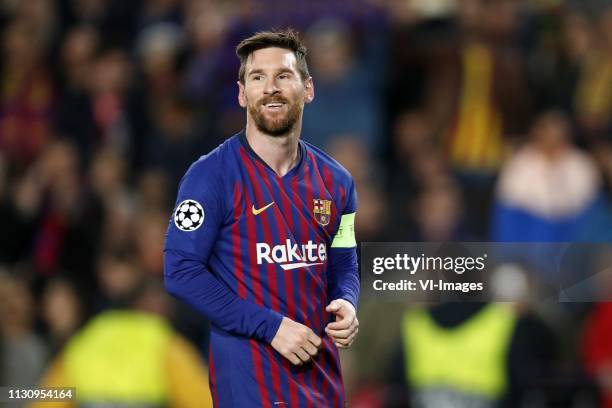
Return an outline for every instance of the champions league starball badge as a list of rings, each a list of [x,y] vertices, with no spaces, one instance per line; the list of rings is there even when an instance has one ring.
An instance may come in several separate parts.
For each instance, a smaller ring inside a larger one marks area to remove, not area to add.
[[[184,200],[178,205],[174,215],[174,222],[177,228],[187,232],[194,231],[202,225],[204,220],[204,211],[201,205],[197,202],[193,200]]]

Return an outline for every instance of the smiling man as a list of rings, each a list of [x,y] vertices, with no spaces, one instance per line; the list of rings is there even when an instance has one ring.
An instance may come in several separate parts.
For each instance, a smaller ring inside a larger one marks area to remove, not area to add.
[[[350,347],[358,331],[356,310],[359,288],[354,221],[357,203],[354,183],[349,173],[338,163],[319,149],[300,140],[304,105],[314,100],[314,86],[306,64],[306,50],[295,33],[288,30],[258,33],[242,41],[235,50],[241,62],[238,85],[238,101],[247,113],[247,127],[192,165],[181,181],[175,208],[168,229],[165,247],[165,284],[169,292],[191,304],[212,322],[210,353],[210,380],[215,406],[226,407],[344,407],[345,400],[337,348]]]

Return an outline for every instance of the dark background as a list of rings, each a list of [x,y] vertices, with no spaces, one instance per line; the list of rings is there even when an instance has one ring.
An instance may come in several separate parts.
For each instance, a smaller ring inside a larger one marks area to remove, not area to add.
[[[359,196],[357,231],[359,241],[607,241],[612,235],[609,195],[612,179],[612,9],[606,1],[488,0],[232,1],[206,0],[1,0],[0,5],[0,268],[1,384],[35,383],[52,357],[90,317],[115,305],[120,296],[143,279],[151,290],[145,308],[166,317],[206,355],[207,327],[200,317],[164,294],[162,283],[162,244],[179,180],[189,164],[244,127],[245,115],[237,103],[235,44],[256,30],[292,26],[301,32],[309,48],[309,66],[315,82],[315,102],[306,107],[302,137],[329,152],[354,174]],[[543,348],[554,350],[545,375],[536,375],[534,382],[565,396],[561,406],[580,406],[581,395],[612,389],[612,326],[606,304],[527,303],[516,306],[519,313],[533,314],[548,329]],[[377,406],[391,393],[392,351],[399,341],[398,324],[403,305],[365,302],[359,311],[363,329],[352,351],[343,353],[345,381],[352,406]],[[31,359],[17,364],[6,351],[16,347]],[[605,344],[596,350],[586,339],[593,332]]]

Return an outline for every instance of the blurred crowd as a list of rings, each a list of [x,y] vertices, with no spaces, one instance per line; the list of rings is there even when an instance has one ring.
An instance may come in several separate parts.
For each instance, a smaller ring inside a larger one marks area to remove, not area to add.
[[[207,358],[207,323],[188,307],[167,296],[162,288],[163,241],[178,182],[191,162],[243,128],[246,114],[238,107],[236,43],[258,30],[291,26],[300,31],[309,49],[308,60],[315,87],[315,101],[305,109],[302,137],[330,153],[354,174],[359,196],[357,231],[359,241],[462,241],[604,242],[612,238],[612,2],[602,0],[371,0],[286,2],[282,0],[0,0],[0,341],[0,385],[35,384],[68,342],[93,316],[125,304],[125,298],[140,287],[138,308],[165,318]],[[512,406],[612,407],[612,308],[606,304],[556,304],[516,305],[512,310],[526,335],[515,376],[528,379],[512,386]],[[351,352],[345,353],[345,379],[352,407],[391,406],[404,396],[397,388],[416,389],[391,368],[400,360],[390,350],[401,347],[403,306],[363,303],[361,337]],[[454,327],[480,311],[469,306],[463,315],[441,324]],[[428,310],[437,322],[445,322],[444,310]],[[524,366],[525,359],[539,362],[537,366]]]

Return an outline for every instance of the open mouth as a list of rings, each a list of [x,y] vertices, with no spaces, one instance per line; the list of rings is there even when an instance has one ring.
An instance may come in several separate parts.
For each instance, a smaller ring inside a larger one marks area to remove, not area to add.
[[[282,109],[286,104],[283,102],[272,102],[262,105],[267,109],[265,110],[274,111],[278,111]]]

